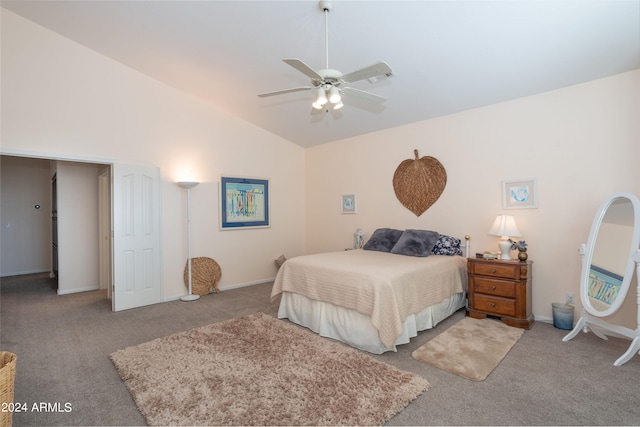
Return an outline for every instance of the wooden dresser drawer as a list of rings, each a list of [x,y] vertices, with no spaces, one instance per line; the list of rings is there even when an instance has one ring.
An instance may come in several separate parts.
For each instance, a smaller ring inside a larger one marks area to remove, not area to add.
[[[473,288],[473,293],[478,293],[512,298],[516,298],[516,284],[513,282],[503,280],[491,279],[491,278],[475,276],[470,284]]]
[[[507,264],[501,265],[496,263],[488,264],[476,263],[478,264],[474,264],[473,269],[474,270],[472,274],[504,278],[520,279],[520,266],[516,264]]]
[[[477,310],[494,313],[495,315],[516,316],[516,300],[507,298],[495,297],[480,294],[476,294],[475,297],[474,308]]]

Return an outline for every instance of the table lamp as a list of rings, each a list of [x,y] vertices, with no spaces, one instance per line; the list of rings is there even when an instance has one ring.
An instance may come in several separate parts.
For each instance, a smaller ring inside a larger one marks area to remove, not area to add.
[[[499,244],[500,251],[502,260],[511,260],[510,254],[511,246],[510,237],[520,237],[521,235],[516,225],[513,215],[498,214],[497,217],[488,234],[501,237]]]

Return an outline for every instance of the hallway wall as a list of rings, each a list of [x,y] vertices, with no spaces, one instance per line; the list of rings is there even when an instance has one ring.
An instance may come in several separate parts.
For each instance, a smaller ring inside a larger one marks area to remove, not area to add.
[[[6,156],[0,156],[0,277],[50,271],[52,252],[51,238],[50,160]],[[40,208],[36,209],[37,204]]]

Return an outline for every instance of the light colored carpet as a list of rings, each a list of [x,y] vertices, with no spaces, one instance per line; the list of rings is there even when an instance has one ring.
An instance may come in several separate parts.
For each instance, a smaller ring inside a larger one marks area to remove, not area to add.
[[[381,425],[431,386],[427,380],[415,374],[402,371],[354,349],[316,335],[305,329],[262,313],[247,316],[186,331],[114,352],[110,357],[149,425]]]
[[[482,381],[494,370],[522,335],[525,330],[506,325],[500,321],[488,318],[480,319],[466,317],[416,350],[412,354],[414,359],[430,364],[447,371],[475,381]]]

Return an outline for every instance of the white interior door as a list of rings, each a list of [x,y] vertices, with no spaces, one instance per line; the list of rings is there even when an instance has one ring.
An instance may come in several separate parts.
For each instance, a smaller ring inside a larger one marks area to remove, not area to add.
[[[160,174],[158,168],[153,167],[113,164],[113,171],[113,270],[114,285],[112,303],[113,310],[118,311],[161,302],[160,231]]]

